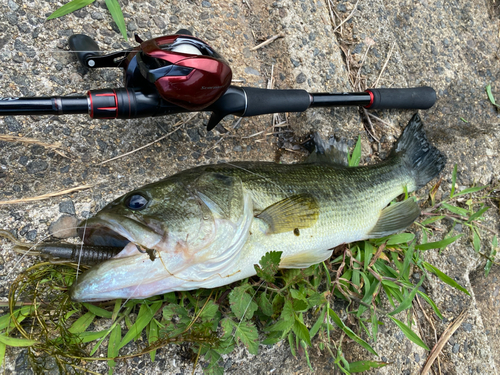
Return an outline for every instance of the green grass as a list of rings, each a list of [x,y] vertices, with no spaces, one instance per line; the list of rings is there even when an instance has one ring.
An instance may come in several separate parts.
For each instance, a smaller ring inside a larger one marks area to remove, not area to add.
[[[106,0],[106,5],[112,17],[119,29],[121,33],[125,40],[128,40],[126,28],[124,19],[122,11],[120,5],[117,0]],[[55,11],[47,17],[47,21],[48,20],[64,16],[93,3],[96,0],[71,0],[70,2],[62,6]]]

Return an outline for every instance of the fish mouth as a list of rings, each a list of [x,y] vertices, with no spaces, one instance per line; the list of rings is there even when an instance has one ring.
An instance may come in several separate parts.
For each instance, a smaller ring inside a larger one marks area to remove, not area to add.
[[[148,226],[132,218],[108,213],[103,213],[84,221],[79,225],[78,234],[85,245],[100,246],[111,248],[116,248],[116,257],[130,256],[131,246],[127,246],[131,243],[133,243],[138,252],[139,247],[145,249],[153,249],[161,243],[164,237],[164,233],[158,233]],[[128,249],[127,254],[121,254],[124,249]]]

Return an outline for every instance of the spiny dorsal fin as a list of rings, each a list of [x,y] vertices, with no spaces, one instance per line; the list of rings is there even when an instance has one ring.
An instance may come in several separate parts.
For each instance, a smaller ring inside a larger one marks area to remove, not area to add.
[[[284,199],[268,207],[259,214],[255,216],[268,224],[268,229],[267,234],[271,234],[282,233],[310,227],[316,223],[319,215],[319,206],[316,199],[311,194],[299,194]]]
[[[379,218],[379,219],[374,227],[368,234],[368,238],[380,238],[403,230],[413,223],[417,219],[420,214],[420,210],[414,199],[407,199],[407,200],[393,204],[383,209]]]
[[[315,145],[315,149],[308,157],[304,163],[322,163],[335,165],[340,166],[348,166],[348,160],[347,155],[348,151],[347,144],[342,141],[336,141],[334,137],[332,137],[327,141],[323,140],[318,132],[313,132],[313,140]]]

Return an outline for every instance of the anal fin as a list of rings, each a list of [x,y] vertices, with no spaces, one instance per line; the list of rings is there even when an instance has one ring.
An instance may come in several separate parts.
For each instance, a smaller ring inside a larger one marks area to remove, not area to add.
[[[420,210],[414,199],[407,199],[407,200],[393,204],[383,209],[378,221],[368,234],[368,238],[380,238],[403,230],[413,223],[417,219],[420,214]]]

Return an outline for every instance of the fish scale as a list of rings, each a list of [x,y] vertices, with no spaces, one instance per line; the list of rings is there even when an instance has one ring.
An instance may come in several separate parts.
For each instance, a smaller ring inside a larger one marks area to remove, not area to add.
[[[86,227],[85,235],[81,234],[86,245],[100,244],[111,245],[107,240],[129,242],[120,254],[93,267],[81,276],[72,288],[72,299],[80,301],[97,301],[118,298],[143,298],[171,291],[218,287],[256,274],[254,266],[269,251],[282,251],[280,268],[303,268],[327,259],[337,245],[370,238],[380,237],[403,230],[419,216],[420,211],[413,198],[388,205],[406,189],[409,193],[423,186],[440,173],[445,163],[445,157],[427,141],[419,116],[415,115],[405,129],[387,160],[375,165],[348,168],[340,157],[346,158],[346,154],[321,146],[311,159],[315,162],[288,165],[265,162],[239,162],[195,167],[138,189],[115,200],[81,225]],[[132,207],[128,203],[133,199],[141,204]]]

